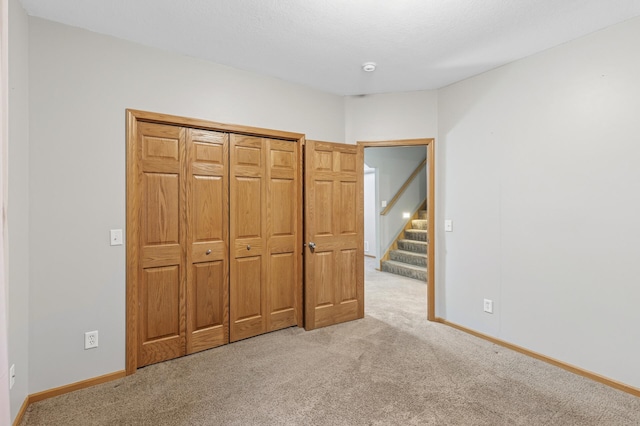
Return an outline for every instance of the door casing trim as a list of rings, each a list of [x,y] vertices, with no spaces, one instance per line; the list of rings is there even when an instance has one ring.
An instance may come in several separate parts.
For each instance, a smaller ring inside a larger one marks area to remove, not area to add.
[[[420,139],[390,140],[384,141],[358,141],[357,145],[364,159],[364,149],[368,147],[390,147],[413,146],[425,146],[427,149],[427,207],[428,223],[427,227],[429,242],[429,247],[427,255],[427,319],[430,321],[437,321],[437,317],[435,311],[435,289],[436,285],[435,276],[435,249],[436,245],[435,224],[435,138],[422,138]]]

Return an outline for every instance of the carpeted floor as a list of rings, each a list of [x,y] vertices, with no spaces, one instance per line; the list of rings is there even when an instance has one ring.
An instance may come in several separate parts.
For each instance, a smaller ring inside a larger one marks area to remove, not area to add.
[[[423,282],[375,271],[368,260],[366,275],[366,315],[364,319],[309,332],[296,328],[271,333],[193,355],[140,369],[132,376],[30,405],[21,425],[411,425],[640,425],[640,399],[442,325],[426,322],[426,288]]]

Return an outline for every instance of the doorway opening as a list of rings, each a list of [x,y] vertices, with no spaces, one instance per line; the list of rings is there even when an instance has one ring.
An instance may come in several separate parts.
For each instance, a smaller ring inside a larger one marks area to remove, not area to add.
[[[386,254],[393,245],[398,233],[404,230],[398,226],[410,225],[413,212],[417,216],[420,209],[424,208],[427,212],[422,214],[427,220],[423,237],[426,241],[427,320],[435,321],[435,180],[435,160],[434,149],[435,139],[421,139],[363,142],[358,142],[358,147],[362,152],[363,158],[368,157],[373,158],[363,172],[366,189],[376,188],[376,194],[365,195],[364,205],[374,206],[375,214],[364,211],[365,230],[365,244],[369,249],[365,254],[369,255],[368,262],[374,255],[376,261],[384,260]],[[379,165],[385,165],[385,153],[381,149],[378,155],[366,155],[365,149],[379,148],[394,149],[403,147],[408,148],[403,155],[416,158],[412,161],[419,165],[410,167],[405,174],[411,174],[397,190],[398,185],[391,194],[387,187],[383,189],[384,194],[379,196],[380,186]],[[391,219],[383,218],[391,211],[393,211]],[[423,186],[423,195],[419,196],[419,186]],[[375,232],[372,230],[375,222]]]

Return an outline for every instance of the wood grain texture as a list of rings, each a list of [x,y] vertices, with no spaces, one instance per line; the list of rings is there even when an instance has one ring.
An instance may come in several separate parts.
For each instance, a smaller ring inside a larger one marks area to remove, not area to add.
[[[184,172],[186,163],[185,129],[177,126],[138,122],[132,161],[137,163],[136,170],[138,175],[133,182],[139,183],[132,190],[140,214],[133,217],[138,223],[133,226],[139,231],[136,237],[137,247],[136,271],[133,278],[137,289],[137,367],[185,355],[186,323],[186,266],[185,261],[186,233],[186,181]]]
[[[308,248],[305,253],[305,326],[307,330],[364,317],[364,297],[363,196],[363,153],[357,146],[313,141],[307,141],[305,147],[305,240],[316,244],[314,251]]]
[[[141,201],[139,193],[140,181],[139,163],[138,158],[137,119],[131,111],[126,110],[126,236],[125,240],[126,244],[126,335],[125,362],[125,371],[127,375],[132,374],[137,370],[138,334],[138,274],[140,263],[140,246],[139,242],[141,221]]]
[[[258,288],[260,315],[246,314],[255,307],[255,292],[242,299],[244,315],[253,319],[242,326],[243,338],[250,336],[258,323],[260,332],[303,324],[302,247],[302,156],[303,134],[217,123],[209,121],[127,109],[127,304],[126,373],[131,374],[141,365],[226,343],[230,340],[231,294],[231,277],[238,260],[260,257],[259,268],[242,271],[252,283],[242,291]],[[174,335],[176,329],[175,314],[176,300],[180,311],[178,323],[179,339]],[[235,182],[240,182],[233,203],[229,194]],[[231,150],[229,131],[240,142]],[[154,337],[155,342],[143,342],[142,332]],[[174,340],[182,340],[182,349],[177,349]],[[230,176],[230,165],[234,162],[234,176]],[[232,238],[230,231],[236,232],[238,238]],[[231,203],[239,208],[232,212]]]
[[[30,403],[30,399],[29,394],[24,400],[12,424],[13,426],[17,426],[20,425],[28,407],[29,407]],[[44,397],[40,400],[45,399]]]
[[[300,222],[301,210],[298,199],[301,176],[299,165],[299,143],[266,138],[232,135],[230,162],[231,232],[230,329],[230,340],[233,341],[301,323],[301,226]]]
[[[228,156],[229,136],[225,133],[196,129],[187,129],[186,145],[187,159],[186,165],[187,189],[187,244],[186,263],[187,267],[186,346],[186,353],[189,354],[229,343],[229,292],[229,245],[228,230],[229,218],[228,181]]]
[[[82,389],[122,378],[126,375],[125,371],[117,371],[115,372],[92,378],[69,384],[28,395],[28,404],[34,403],[40,401]]]
[[[268,276],[266,302],[267,316],[267,330],[271,331],[300,324],[298,305],[301,306],[302,302],[298,295],[302,287],[302,278],[300,274],[302,235],[299,231],[300,227],[298,223],[302,209],[300,203],[297,188],[301,187],[301,178],[298,159],[299,153],[299,144],[273,139],[265,139],[268,162],[266,171],[267,195],[267,272]]]
[[[267,224],[266,191],[266,148],[261,137],[231,134],[230,139],[230,229],[231,258],[230,273],[230,342],[261,334],[267,331],[266,294],[267,265],[265,258]]]
[[[131,115],[135,120],[157,123],[176,125],[186,127],[239,134],[244,135],[252,135],[262,137],[266,137],[299,142],[304,136],[303,134],[291,132],[240,125],[222,123],[206,120],[145,111],[131,109],[127,109],[127,113]]]
[[[427,317],[429,321],[434,321],[436,317],[435,300],[436,294],[435,289],[437,284],[435,280],[436,237],[435,228],[435,213],[436,209],[435,192],[435,139],[429,139],[427,143],[427,212],[428,222],[427,226],[429,242],[427,257],[427,277],[428,281],[427,292]]]

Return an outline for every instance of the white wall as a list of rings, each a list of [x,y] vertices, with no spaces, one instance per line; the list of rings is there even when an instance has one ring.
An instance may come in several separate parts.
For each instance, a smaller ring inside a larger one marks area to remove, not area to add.
[[[406,147],[367,147],[364,151],[365,163],[377,170],[377,204],[375,210],[377,245],[376,249],[379,257],[384,255],[398,235],[404,230],[407,220],[403,218],[403,213],[407,212],[413,214],[420,206],[426,197],[426,167],[412,180],[405,191],[385,216],[379,214],[383,209],[382,202],[390,203],[390,202],[414,171],[426,159],[426,148],[422,146],[410,146]]]
[[[311,139],[340,141],[344,135],[344,106],[342,98],[281,81],[154,49],[43,20],[29,18],[30,75],[30,304],[29,393],[35,392],[125,369],[125,247],[109,247],[109,229],[125,228],[125,108],[133,108],[224,122],[304,133]],[[93,350],[83,351],[83,332],[98,329],[100,346]]]
[[[8,249],[7,260],[9,296],[8,321],[9,325],[8,335],[9,363],[16,365],[16,381],[10,393],[12,422],[28,394],[29,365],[28,360],[28,320],[29,274],[28,270],[29,198],[28,174],[29,168],[28,89],[28,19],[18,0],[8,0],[9,16],[8,36],[9,72],[9,107],[8,180],[7,215],[7,229]]]
[[[424,138],[431,138],[436,136],[438,123],[437,116],[437,91],[416,91],[410,92],[345,97],[345,143],[354,144],[358,141],[373,141],[407,139]]]
[[[640,263],[638,259],[640,235],[640,119],[640,19],[637,18],[448,87],[439,91],[439,135],[437,146],[438,217],[454,219],[454,232],[445,234],[438,225],[438,315],[465,326],[633,386],[640,387],[640,308]],[[494,315],[482,313],[482,298],[494,299]]]
[[[377,257],[377,248],[376,225],[377,213],[376,190],[376,176],[375,169],[364,173],[364,227],[365,255]]]

